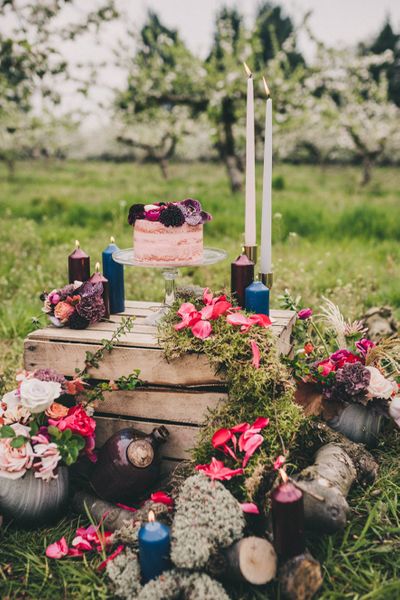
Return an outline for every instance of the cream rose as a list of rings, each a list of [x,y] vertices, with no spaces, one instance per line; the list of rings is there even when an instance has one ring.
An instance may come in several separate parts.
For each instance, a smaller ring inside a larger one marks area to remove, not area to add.
[[[23,476],[27,470],[32,466],[33,458],[33,451],[30,443],[26,442],[21,448],[13,448],[11,445],[12,438],[0,438],[0,477],[12,479],[17,479]]]
[[[368,366],[369,367],[365,367],[369,370],[371,376],[370,378],[370,382],[368,386],[368,397],[373,398],[389,399],[393,394],[396,390],[397,386],[396,386],[395,382],[391,381],[384,377],[381,373],[377,368]]]
[[[23,380],[19,389],[21,405],[31,411],[31,413],[36,414],[44,411],[61,395],[61,383],[50,381],[42,381],[35,378]]]
[[[391,417],[392,417],[398,427],[400,427],[400,396],[395,396],[397,397],[394,397],[389,406],[389,413]]]

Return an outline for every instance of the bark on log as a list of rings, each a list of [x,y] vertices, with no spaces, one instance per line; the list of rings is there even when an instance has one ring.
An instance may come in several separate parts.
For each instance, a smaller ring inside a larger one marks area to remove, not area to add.
[[[73,497],[72,504],[73,510],[80,514],[87,515],[86,507],[95,522],[99,523],[106,513],[103,523],[106,529],[112,532],[122,527],[125,521],[146,521],[147,519],[149,510],[153,510],[157,518],[161,518],[164,521],[168,521],[167,516],[169,512],[168,507],[162,504],[149,501],[144,503],[142,507],[134,512],[126,510],[111,503],[100,499],[96,496],[82,490],[75,493]]]
[[[280,568],[278,576],[282,595],[289,600],[310,600],[321,587],[323,580],[321,570],[320,563],[307,552],[290,559]]]
[[[250,583],[254,585],[263,585],[269,582],[276,576],[277,568],[277,556],[273,546],[269,541],[264,538],[253,536],[248,536],[239,540],[226,549],[217,551],[210,559],[206,567],[206,571],[212,576],[218,579]]]
[[[322,446],[326,444],[333,443],[341,446],[351,459],[356,470],[357,476],[357,480],[361,483],[371,483],[376,479],[378,472],[378,464],[371,454],[367,451],[363,445],[351,441],[340,433],[333,430],[327,425],[321,422],[316,421],[310,423],[310,430],[307,434],[307,439],[312,441],[312,448],[315,452]]]
[[[320,448],[316,455],[314,464],[301,471],[295,478],[299,483],[304,494],[304,503],[305,523],[307,528],[316,530],[320,532],[332,533],[343,528],[346,524],[349,508],[346,497],[350,488],[356,477],[356,469],[350,457],[340,445],[331,443]]]

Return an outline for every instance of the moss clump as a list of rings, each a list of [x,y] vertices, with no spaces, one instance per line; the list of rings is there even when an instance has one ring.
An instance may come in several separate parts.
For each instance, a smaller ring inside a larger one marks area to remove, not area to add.
[[[204,573],[194,573],[177,570],[172,570],[162,574],[160,577],[146,584],[136,598],[136,600],[171,600],[183,598],[187,600],[230,600],[222,585]]]
[[[251,476],[255,470],[260,471],[260,464],[266,470],[272,471],[273,461],[285,449],[289,450],[305,419],[302,409],[293,402],[295,387],[288,370],[280,358],[271,328],[264,328],[254,325],[247,333],[242,333],[239,328],[229,324],[224,316],[212,321],[213,334],[205,340],[196,339],[188,328],[177,332],[173,327],[180,319],[177,313],[180,303],[179,299],[166,316],[159,326],[159,338],[167,360],[178,359],[186,353],[204,353],[216,371],[224,378],[228,390],[229,400],[217,410],[210,414],[202,430],[199,441],[194,450],[194,458],[197,463],[207,463],[216,452],[211,445],[212,434],[220,427],[230,427],[244,421],[250,423],[260,416],[269,417],[271,424],[262,432],[266,440],[250,461],[245,473],[246,478]],[[241,477],[229,481],[228,486],[238,497],[256,499],[258,490],[256,485],[246,486]],[[250,341],[255,341],[260,351],[260,368],[253,367]],[[204,306],[202,300],[194,296],[189,299],[199,310]]]
[[[171,551],[171,559],[177,567],[188,569],[199,569],[205,566],[213,553],[218,549],[227,547],[242,536],[245,524],[243,513],[239,504],[229,491],[220,483],[216,481],[210,481],[204,474],[197,474],[187,479],[183,485],[176,503],[176,512],[172,528]]]
[[[136,598],[142,588],[140,581],[140,568],[137,555],[135,551],[128,547],[113,560],[107,563],[106,572],[111,582],[111,587],[113,592],[116,597],[126,600],[132,600]]]

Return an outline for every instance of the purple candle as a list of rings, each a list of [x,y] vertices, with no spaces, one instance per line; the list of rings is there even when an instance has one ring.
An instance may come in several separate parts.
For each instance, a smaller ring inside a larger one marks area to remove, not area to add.
[[[254,281],[254,262],[249,259],[245,254],[241,254],[235,261],[231,263],[231,292],[238,302],[239,306],[244,307],[245,305],[245,289]]]
[[[90,276],[90,258],[80,247],[79,241],[77,239],[75,243],[76,246],[73,252],[69,255],[68,260],[68,267],[69,283],[73,283],[75,281],[79,281],[83,282],[88,280]]]
[[[271,494],[272,506],[272,513],[274,544],[275,549],[280,559],[284,561],[305,551],[304,516],[303,493],[290,482],[284,481],[273,490]]]
[[[109,287],[109,282],[100,271],[100,264],[98,261],[95,266],[95,272],[90,278],[91,283],[102,283],[103,287],[103,291],[102,296],[106,311],[104,316],[107,320],[110,316],[110,310]]]

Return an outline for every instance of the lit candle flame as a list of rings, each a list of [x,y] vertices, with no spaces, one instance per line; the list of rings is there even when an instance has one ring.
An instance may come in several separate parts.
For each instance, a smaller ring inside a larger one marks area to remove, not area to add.
[[[246,63],[247,62],[243,62],[243,64],[247,75],[250,79],[253,75],[252,74],[252,72]]]
[[[151,522],[155,522],[155,514],[153,510],[150,510],[148,514],[148,521]]]
[[[100,263],[98,262],[96,262],[95,267],[95,272],[98,273],[100,272]]]
[[[115,239],[112,235],[110,238],[110,243],[114,244],[115,243]]]
[[[263,80],[265,91],[268,99],[270,96],[270,91],[267,83],[265,77],[263,77]]]
[[[75,245],[76,249],[80,248],[80,242],[77,240],[75,240]]]
[[[283,482],[283,483],[287,483],[289,479],[289,478],[285,470],[281,468],[281,469],[278,470],[280,476]]]

